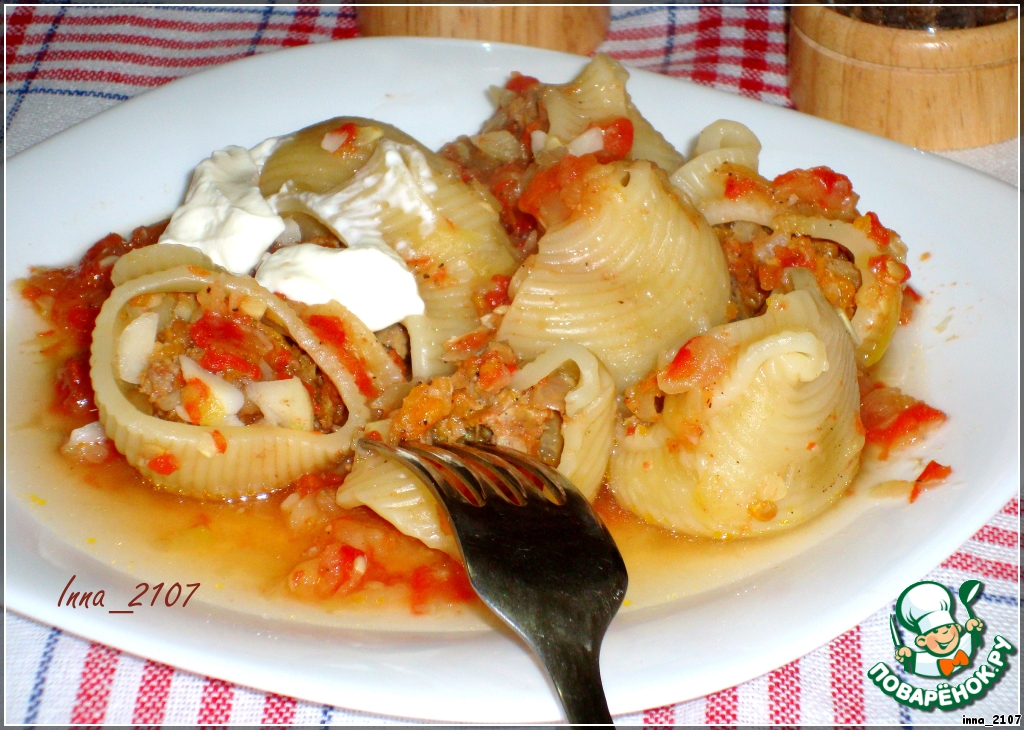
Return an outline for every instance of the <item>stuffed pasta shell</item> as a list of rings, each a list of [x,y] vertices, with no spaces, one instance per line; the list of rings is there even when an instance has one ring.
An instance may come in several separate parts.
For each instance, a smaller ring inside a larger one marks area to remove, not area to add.
[[[571,341],[587,347],[605,364],[620,389],[637,382],[654,365],[659,351],[677,346],[706,328],[724,323],[730,294],[728,270],[717,239],[698,213],[666,184],[663,173],[646,160],[599,165],[593,157],[566,156],[555,166],[537,174],[519,205],[535,214],[547,230],[538,243],[538,253],[526,260],[513,278],[509,291],[513,300],[497,334],[525,357],[535,357],[558,342]]]
[[[620,431],[611,461],[609,483],[617,501],[646,520],[686,534],[718,538],[757,535],[785,529],[810,519],[838,499],[856,474],[865,438],[859,420],[859,397],[853,348],[843,323],[821,293],[809,271],[789,269],[794,291],[773,293],[763,315],[711,329],[683,346],[673,360],[656,374],[656,388],[664,398],[663,411]],[[642,399],[641,387],[626,395]]]
[[[386,246],[395,251],[414,273],[426,311],[403,319],[412,344],[412,369],[414,377],[429,377],[451,371],[442,358],[444,341],[466,333],[479,325],[479,298],[495,285],[495,278],[509,277],[518,263],[498,218],[497,207],[482,189],[464,182],[449,171],[449,164],[416,144],[397,141],[392,134],[371,141],[373,151],[346,181],[325,191],[287,181],[269,201],[276,211],[283,214],[304,214],[319,221],[350,248],[362,246]]]
[[[248,278],[189,263],[170,267],[175,249],[188,261],[195,255],[185,247],[153,246],[129,253],[118,262],[119,274],[146,272],[115,287],[97,318],[92,344],[91,377],[101,424],[119,451],[158,487],[190,496],[224,498],[262,494],[280,488],[304,474],[328,466],[347,452],[354,437],[369,418],[367,399],[400,377],[382,347],[364,325],[339,306],[306,312],[308,324],[289,305]]]
[[[582,136],[590,129],[601,131],[601,127],[619,119],[627,119],[631,124],[632,145],[627,149],[628,159],[651,161],[669,173],[682,165],[683,157],[640,113],[625,90],[629,74],[618,62],[604,54],[597,54],[575,79],[566,84],[551,86],[542,92],[541,98],[549,120],[547,145],[569,144],[571,153],[579,154],[572,146],[586,147],[588,140]],[[602,149],[598,143],[596,149]]]
[[[881,224],[874,212],[860,215],[856,207],[858,199],[848,178],[824,167],[786,172],[769,181],[756,172],[760,143],[749,129],[735,122],[720,121],[706,127],[699,139],[695,157],[672,174],[672,182],[687,194],[716,230],[728,258],[734,285],[734,299],[740,313],[748,316],[760,310],[768,293],[778,285],[785,267],[798,266],[813,271],[823,293],[848,321],[860,366],[873,366],[884,353],[900,320],[904,285],[911,275],[905,263],[906,247],[898,235]]]
[[[612,443],[617,405],[615,385],[609,373],[592,353],[576,343],[560,343],[520,369],[515,367],[515,357],[502,343],[495,343],[478,356],[463,361],[455,374],[416,386],[405,399],[401,408],[387,420],[369,424],[366,433],[392,442],[420,440],[442,444],[463,441],[488,442],[530,453],[555,467],[589,499],[594,499],[605,475]],[[455,555],[455,543],[428,488],[405,467],[392,460],[370,453],[357,455],[353,469],[336,495],[339,506],[350,508],[365,504],[404,533],[419,539],[428,545]]]

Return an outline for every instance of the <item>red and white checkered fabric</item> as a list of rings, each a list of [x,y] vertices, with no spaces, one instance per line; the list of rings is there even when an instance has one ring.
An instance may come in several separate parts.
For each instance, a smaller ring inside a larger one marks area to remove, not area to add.
[[[125,99],[210,65],[285,47],[357,36],[352,7],[113,7],[9,6],[5,7],[6,152],[11,155]],[[143,660],[9,613],[5,615],[5,720],[11,724],[23,724],[246,725],[388,724],[399,721],[256,691]],[[687,725],[784,724],[924,724],[945,722],[947,716],[907,710],[878,691],[865,676],[875,661],[893,661],[888,625],[891,605],[819,649],[758,679],[691,701],[615,718],[621,724]],[[632,66],[678,76],[779,105],[788,105],[785,10],[775,6],[727,6],[614,8],[607,40],[601,49]],[[1000,633],[1019,646],[1019,502],[1013,499],[980,532],[926,578],[954,587],[968,579],[981,579],[986,586],[977,612],[986,620],[989,635]],[[1019,670],[1014,659],[1012,673],[969,709],[972,716],[1019,712]]]

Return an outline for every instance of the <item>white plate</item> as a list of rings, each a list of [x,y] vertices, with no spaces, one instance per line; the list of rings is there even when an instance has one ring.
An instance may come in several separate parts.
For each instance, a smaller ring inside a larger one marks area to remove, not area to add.
[[[605,641],[602,662],[610,708],[617,714],[691,698],[758,676],[821,645],[862,620],[944,559],[1018,491],[1018,228],[1017,190],[949,161],[821,120],[650,73],[635,71],[628,89],[647,118],[684,152],[704,125],[724,116],[750,125],[763,142],[762,169],[769,176],[791,168],[825,164],[850,176],[862,198],[861,210],[876,210],[911,246],[915,286],[931,300],[904,354],[903,368],[914,376],[915,392],[949,413],[949,420],[921,453],[955,467],[950,481],[914,503],[876,506],[826,538],[820,545],[739,583],[617,619]],[[69,262],[100,236],[159,219],[175,207],[195,163],[226,143],[246,145],[339,114],[373,117],[395,124],[433,148],[460,133],[472,133],[491,111],[483,91],[516,70],[551,81],[569,80],[584,62],[577,57],[521,47],[455,41],[371,39],[310,46],[222,65],[144,94],[8,160],[6,238],[8,283],[33,264]],[[140,655],[251,686],[364,711],[437,720],[526,722],[557,719],[559,710],[537,666],[521,647],[496,631],[454,634],[324,630],[204,607],[178,613],[138,614],[129,621],[96,612],[57,610],[55,599],[72,571],[80,582],[126,592],[136,581],[109,569],[47,534],[7,489],[7,606],[33,618]],[[941,334],[936,328],[948,314],[953,316]]]

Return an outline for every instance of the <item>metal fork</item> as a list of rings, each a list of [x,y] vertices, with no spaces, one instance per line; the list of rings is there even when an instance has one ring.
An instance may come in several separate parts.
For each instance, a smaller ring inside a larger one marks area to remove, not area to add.
[[[357,445],[394,459],[411,469],[431,490],[446,511],[465,562],[468,578],[479,597],[526,642],[543,664],[557,692],[567,719],[571,724],[612,724],[598,667],[600,646],[608,626],[623,600],[628,580],[625,565],[614,541],[589,504],[568,479],[535,458],[504,448],[485,444],[435,446],[417,443],[397,446],[362,438]]]

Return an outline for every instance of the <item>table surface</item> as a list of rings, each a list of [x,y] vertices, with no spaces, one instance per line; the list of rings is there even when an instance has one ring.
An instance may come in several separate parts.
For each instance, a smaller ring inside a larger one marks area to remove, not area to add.
[[[120,7],[6,6],[6,157],[16,153],[126,99],[210,65],[293,46],[357,37],[352,7]],[[6,612],[5,718],[8,723],[155,724],[388,724],[396,720],[269,694],[181,671],[100,645]],[[946,716],[909,710],[880,693],[866,678],[866,670],[879,660],[893,664],[888,625],[891,603],[867,620],[800,659],[756,679],[695,700],[616,717],[618,724],[925,724],[945,722]],[[614,7],[607,41],[599,48],[630,66],[682,77],[773,104],[789,105],[786,59],[786,13],[781,7],[724,5],[694,8]],[[986,586],[977,612],[986,620],[988,636],[999,633],[1019,645],[1019,501],[1013,500],[926,578],[954,588],[967,579],[981,579]],[[942,154],[1019,187],[1019,138],[985,147]],[[1014,662],[1010,675],[964,713],[990,719],[993,713],[1019,712],[1019,669]]]

